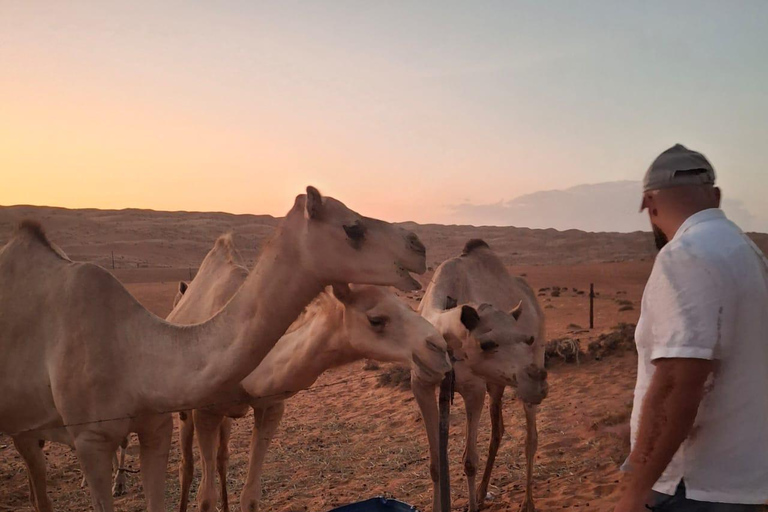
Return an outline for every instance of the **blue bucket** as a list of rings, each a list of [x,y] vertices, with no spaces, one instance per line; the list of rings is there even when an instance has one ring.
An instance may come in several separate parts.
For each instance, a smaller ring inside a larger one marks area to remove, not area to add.
[[[419,512],[414,506],[408,504],[394,499],[390,499],[382,497],[378,497],[345,505],[333,509],[328,512]]]

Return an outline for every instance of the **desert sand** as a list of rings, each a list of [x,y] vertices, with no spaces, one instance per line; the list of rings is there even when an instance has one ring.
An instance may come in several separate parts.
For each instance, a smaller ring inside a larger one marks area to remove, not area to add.
[[[426,439],[414,399],[409,391],[379,385],[379,374],[389,371],[388,366],[364,371],[362,362],[325,373],[313,387],[288,401],[286,414],[265,463],[263,510],[294,511],[322,511],[346,503],[379,495],[393,496],[425,510],[431,503]],[[642,291],[653,261],[651,234],[596,234],[584,232],[460,226],[410,225],[426,243],[431,270],[447,257],[457,253],[468,238],[484,238],[499,252],[514,274],[525,276],[539,294],[547,316],[549,338],[579,339],[582,348],[620,323],[636,323]],[[279,221],[267,216],[127,210],[110,211],[23,207],[0,208],[0,243],[5,243],[20,218],[36,218],[44,224],[51,239],[74,259],[91,261],[111,270],[146,307],[163,318],[169,313],[179,279],[189,279],[217,236],[230,229],[249,264],[257,257],[258,249]],[[609,510],[618,495],[619,465],[628,452],[627,442],[608,427],[628,419],[635,376],[636,355],[630,349],[596,360],[585,355],[578,364],[550,360],[550,397],[540,406],[540,445],[535,472],[535,498],[540,511],[571,509]],[[505,400],[506,433],[492,478],[489,510],[515,510],[524,494],[524,419],[521,406],[508,389]],[[57,511],[90,510],[88,492],[80,487],[81,475],[75,455],[66,446],[47,444],[49,494]],[[24,465],[8,437],[0,434],[0,511],[31,510]],[[464,422],[463,404],[458,394],[451,415],[450,453],[452,468],[453,509],[466,508],[466,492],[461,463]],[[235,505],[246,474],[252,416],[236,420],[232,437],[229,479],[232,500]],[[178,505],[178,444],[175,436],[167,473],[167,502],[172,509]],[[144,506],[138,475],[129,475],[128,495],[115,500],[118,510],[140,511]],[[593,282],[599,295],[596,300],[595,329],[588,331],[588,288]],[[489,445],[488,413],[484,413],[479,444],[482,453]],[[134,438],[129,451],[127,466],[138,470],[138,450]],[[403,297],[416,306],[420,292]],[[754,235],[765,250],[768,236]],[[419,278],[426,284],[432,271]]]

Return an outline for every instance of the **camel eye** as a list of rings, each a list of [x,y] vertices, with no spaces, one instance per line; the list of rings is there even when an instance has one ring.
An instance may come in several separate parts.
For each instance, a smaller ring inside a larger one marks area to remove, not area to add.
[[[494,350],[500,346],[495,342],[493,341],[484,341],[480,343],[480,347],[484,352],[488,352]]]
[[[351,241],[360,243],[364,240],[366,231],[364,226],[361,223],[357,222],[355,224],[349,225],[344,225],[344,229],[347,236]]]
[[[387,324],[387,318],[382,316],[376,316],[374,317],[368,317],[369,323],[374,330],[378,332],[382,332]]]

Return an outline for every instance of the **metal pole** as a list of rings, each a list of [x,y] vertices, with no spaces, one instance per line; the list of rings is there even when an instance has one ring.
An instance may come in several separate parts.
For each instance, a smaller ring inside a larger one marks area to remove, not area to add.
[[[441,512],[450,512],[451,508],[450,479],[448,455],[448,442],[451,390],[452,384],[452,376],[449,372],[441,382],[439,394],[439,489]]]
[[[594,300],[595,298],[594,285],[592,282],[590,285],[590,295],[589,293],[590,304],[589,323],[590,329],[594,329]]]
[[[114,251],[111,252],[112,258],[112,268],[115,269],[115,262],[114,255]]]

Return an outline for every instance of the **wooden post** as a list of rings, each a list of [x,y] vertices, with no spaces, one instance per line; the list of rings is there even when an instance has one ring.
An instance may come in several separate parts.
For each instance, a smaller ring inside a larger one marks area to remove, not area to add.
[[[595,298],[594,285],[592,282],[590,285],[590,292],[589,294],[590,304],[589,323],[590,329],[594,329],[594,300]]]
[[[112,258],[112,269],[115,269],[115,262],[114,255],[114,251],[111,252]]]
[[[449,426],[450,406],[452,382],[452,373],[448,373],[441,383],[439,395],[439,492],[441,509],[440,512],[450,512],[451,509],[450,476],[448,456],[448,444]]]

